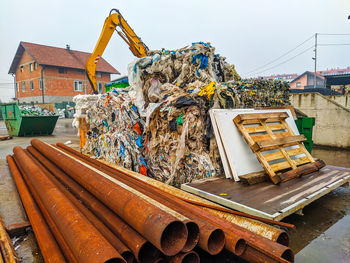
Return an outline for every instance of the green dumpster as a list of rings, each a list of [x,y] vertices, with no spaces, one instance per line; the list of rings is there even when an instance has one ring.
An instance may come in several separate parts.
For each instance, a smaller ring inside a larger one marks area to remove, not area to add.
[[[22,116],[18,103],[9,103],[1,105],[2,115],[6,125],[7,130],[9,135],[14,136],[24,136],[47,135],[51,135],[55,127],[57,120],[59,116],[58,115],[48,116]]]
[[[311,153],[313,146],[312,134],[313,132],[313,127],[315,124],[315,118],[313,117],[300,117],[302,118],[298,118],[295,122],[300,133],[301,134],[302,134],[306,137],[306,141],[304,143],[305,148]]]

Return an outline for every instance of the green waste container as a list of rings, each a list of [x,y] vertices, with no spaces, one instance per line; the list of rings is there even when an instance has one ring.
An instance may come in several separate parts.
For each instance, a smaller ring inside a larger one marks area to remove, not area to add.
[[[54,129],[59,116],[58,115],[48,116],[22,116],[21,112],[19,108],[18,103],[8,103],[1,105],[2,115],[6,125],[7,130],[9,135],[14,136],[24,136],[47,135],[51,135]]]
[[[301,134],[303,134],[306,138],[307,139],[304,143],[305,148],[311,153],[313,146],[312,134],[313,132],[313,127],[315,124],[315,118],[313,117],[300,117],[302,118],[298,118],[295,122],[300,133]]]

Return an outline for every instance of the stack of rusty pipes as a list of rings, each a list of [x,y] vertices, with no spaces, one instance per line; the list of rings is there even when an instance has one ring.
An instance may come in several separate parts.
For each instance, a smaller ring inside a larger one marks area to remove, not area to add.
[[[278,231],[269,239],[231,222],[208,210],[202,209],[154,186],[129,175],[127,171],[122,172],[60,144],[55,147],[34,139],[26,150],[15,146],[13,156],[7,156],[8,163],[44,258],[46,262],[131,262],[135,260],[139,262],[199,262],[200,258],[195,251],[201,251],[200,255],[208,255],[215,256],[224,250],[251,262],[292,262],[294,258],[290,249],[285,246],[288,239],[282,238],[284,245],[280,244],[277,236],[285,236],[284,231]]]

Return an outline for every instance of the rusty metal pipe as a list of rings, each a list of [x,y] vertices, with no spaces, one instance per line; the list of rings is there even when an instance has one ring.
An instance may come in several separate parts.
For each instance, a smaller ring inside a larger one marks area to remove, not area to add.
[[[200,231],[200,235],[199,243],[200,247],[210,254],[213,255],[217,254],[223,249],[224,245],[229,250],[237,255],[241,255],[244,251],[246,243],[243,239],[230,230],[223,233],[218,224],[215,226],[207,221],[202,220],[200,217],[196,216],[192,213],[192,209],[196,209],[200,212],[198,207],[195,207],[173,196],[160,191],[154,187],[136,180],[133,178],[117,172],[113,169],[107,166],[96,164],[96,162],[92,162],[88,159],[81,158],[82,162],[87,162],[93,166],[98,167],[111,176],[125,183],[156,200],[181,213],[195,221],[199,225]],[[187,209],[183,208],[187,207]]]
[[[34,148],[32,146],[28,146],[27,148],[29,152],[47,168],[55,177],[59,179],[62,184],[69,188],[72,193],[76,196],[118,237],[129,247],[139,262],[144,263],[150,263],[155,261],[159,255],[159,250],[146,240],[102,203],[93,196],[76,182],[67,175],[60,169],[46,158]]]
[[[32,139],[31,143],[37,150],[54,163],[105,204],[109,207],[127,222],[136,230],[150,241],[167,256],[171,256],[180,252],[183,248],[187,239],[187,230],[184,224],[169,213],[164,212],[160,207],[159,203],[155,201],[151,203],[144,195],[128,186],[116,180],[107,179],[105,175],[97,170],[87,166],[77,161],[51,146],[36,139]]]
[[[62,263],[66,262],[66,261],[55,239],[49,229],[40,211],[32,197],[12,157],[9,154],[6,158],[12,175],[16,184],[18,191],[22,201],[24,207],[32,226],[34,233],[42,254],[45,262],[52,262]]]
[[[46,175],[57,187],[82,213],[95,227],[107,240],[118,252],[125,260],[128,263],[132,263],[134,260],[134,256],[130,250],[106,227],[91,211],[87,208],[67,189],[32,155],[30,155],[32,159],[38,166]]]
[[[44,218],[50,229],[56,240],[64,255],[68,261],[73,263],[77,263],[77,261],[70,248],[59,231],[56,225],[49,214],[46,208],[39,197],[34,188],[31,184],[25,172],[19,164],[18,159],[17,161],[14,155],[13,157],[15,162],[29,190],[40,210]]]
[[[195,223],[194,225],[192,221],[187,223],[192,225],[196,229],[190,228],[188,229],[193,233],[189,233],[190,238],[188,238],[185,246],[183,250],[187,252],[193,249],[197,243],[199,237],[199,246],[209,253],[213,255],[218,254],[223,248],[225,244],[225,235],[221,229],[199,218],[195,217],[189,212],[180,208],[172,203],[172,200],[163,197],[156,192],[153,188],[146,185],[141,186],[138,184],[128,180],[123,177],[115,177],[115,174],[108,171],[104,169],[103,171],[111,176],[135,189],[140,192],[176,211],[180,213],[193,220]],[[236,244],[238,249],[233,250],[239,253],[243,253],[245,242],[238,237]],[[199,225],[199,236],[198,233],[198,227],[195,227],[195,225]],[[231,242],[235,239],[231,236]]]
[[[168,262],[171,263],[199,263],[200,261],[200,259],[197,253],[193,251],[189,251],[191,252],[184,253],[180,253],[175,256],[168,258]]]
[[[13,150],[15,155],[24,171],[31,176],[28,177],[31,184],[32,184],[40,198],[69,246],[78,262],[125,262],[120,255],[108,242],[75,207],[55,186],[45,175],[24,151],[21,147],[16,146]]]
[[[253,245],[262,252],[270,257],[277,259],[282,261],[287,260],[291,261],[294,256],[290,249],[284,246],[262,237],[249,231],[248,231],[241,227],[229,223],[228,221],[218,217],[204,210],[194,206],[185,202],[184,206],[186,207],[192,212],[196,211],[196,214],[203,217],[203,219],[208,220],[214,224],[216,224],[221,227],[225,226],[226,232],[225,232],[228,237],[227,233],[233,233],[244,238],[249,244]],[[119,173],[114,169],[108,166],[90,158],[85,158],[81,157],[83,160],[96,165],[101,169],[104,169],[110,171],[115,175],[122,176],[122,173]],[[181,203],[181,200],[172,199],[174,203]],[[233,244],[228,239],[226,244]],[[232,251],[232,248],[226,247],[228,250]]]
[[[192,221],[187,222],[189,233],[190,238],[188,238],[185,246],[183,250],[185,252],[191,251],[196,245],[199,240],[199,246],[205,250],[212,255],[217,254],[222,250],[225,244],[225,235],[221,229],[197,217],[194,217],[191,213],[172,203],[172,200],[165,198],[162,196],[157,194],[157,192],[153,189],[145,185],[143,186],[138,185],[119,176],[117,179],[133,188],[142,193],[174,210],[183,215],[191,219]],[[115,175],[105,170],[103,171],[113,177]],[[244,241],[241,241],[237,244],[244,246]],[[192,224],[192,228],[190,227]]]
[[[57,147],[76,156],[100,166],[103,165],[107,167],[111,168],[115,171],[118,171],[136,179],[158,188],[162,191],[186,200],[191,200],[208,205],[213,206],[220,208],[223,208],[216,204],[202,198],[183,191],[181,190],[148,177],[146,177],[137,173],[126,169],[122,167],[116,167],[111,164],[106,164],[101,160],[96,160],[89,157],[61,143],[57,143]],[[238,225],[255,233],[261,236],[286,246],[290,245],[289,244],[289,238],[288,234],[284,231],[280,229],[263,223],[252,219],[231,214],[213,209],[202,207],[202,209],[206,210],[228,221]]]
[[[268,256],[256,249],[248,245],[246,250],[241,257],[246,260],[253,263],[277,263],[282,261],[275,259],[274,259]],[[293,254],[289,253],[292,252],[287,250],[283,256],[284,259],[289,259],[288,262],[292,262],[294,261],[294,257]]]

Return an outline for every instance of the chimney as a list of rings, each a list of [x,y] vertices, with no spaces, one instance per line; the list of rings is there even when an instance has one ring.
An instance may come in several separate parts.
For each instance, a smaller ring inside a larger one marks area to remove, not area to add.
[[[70,45],[66,44],[66,48],[69,52],[70,50]]]

